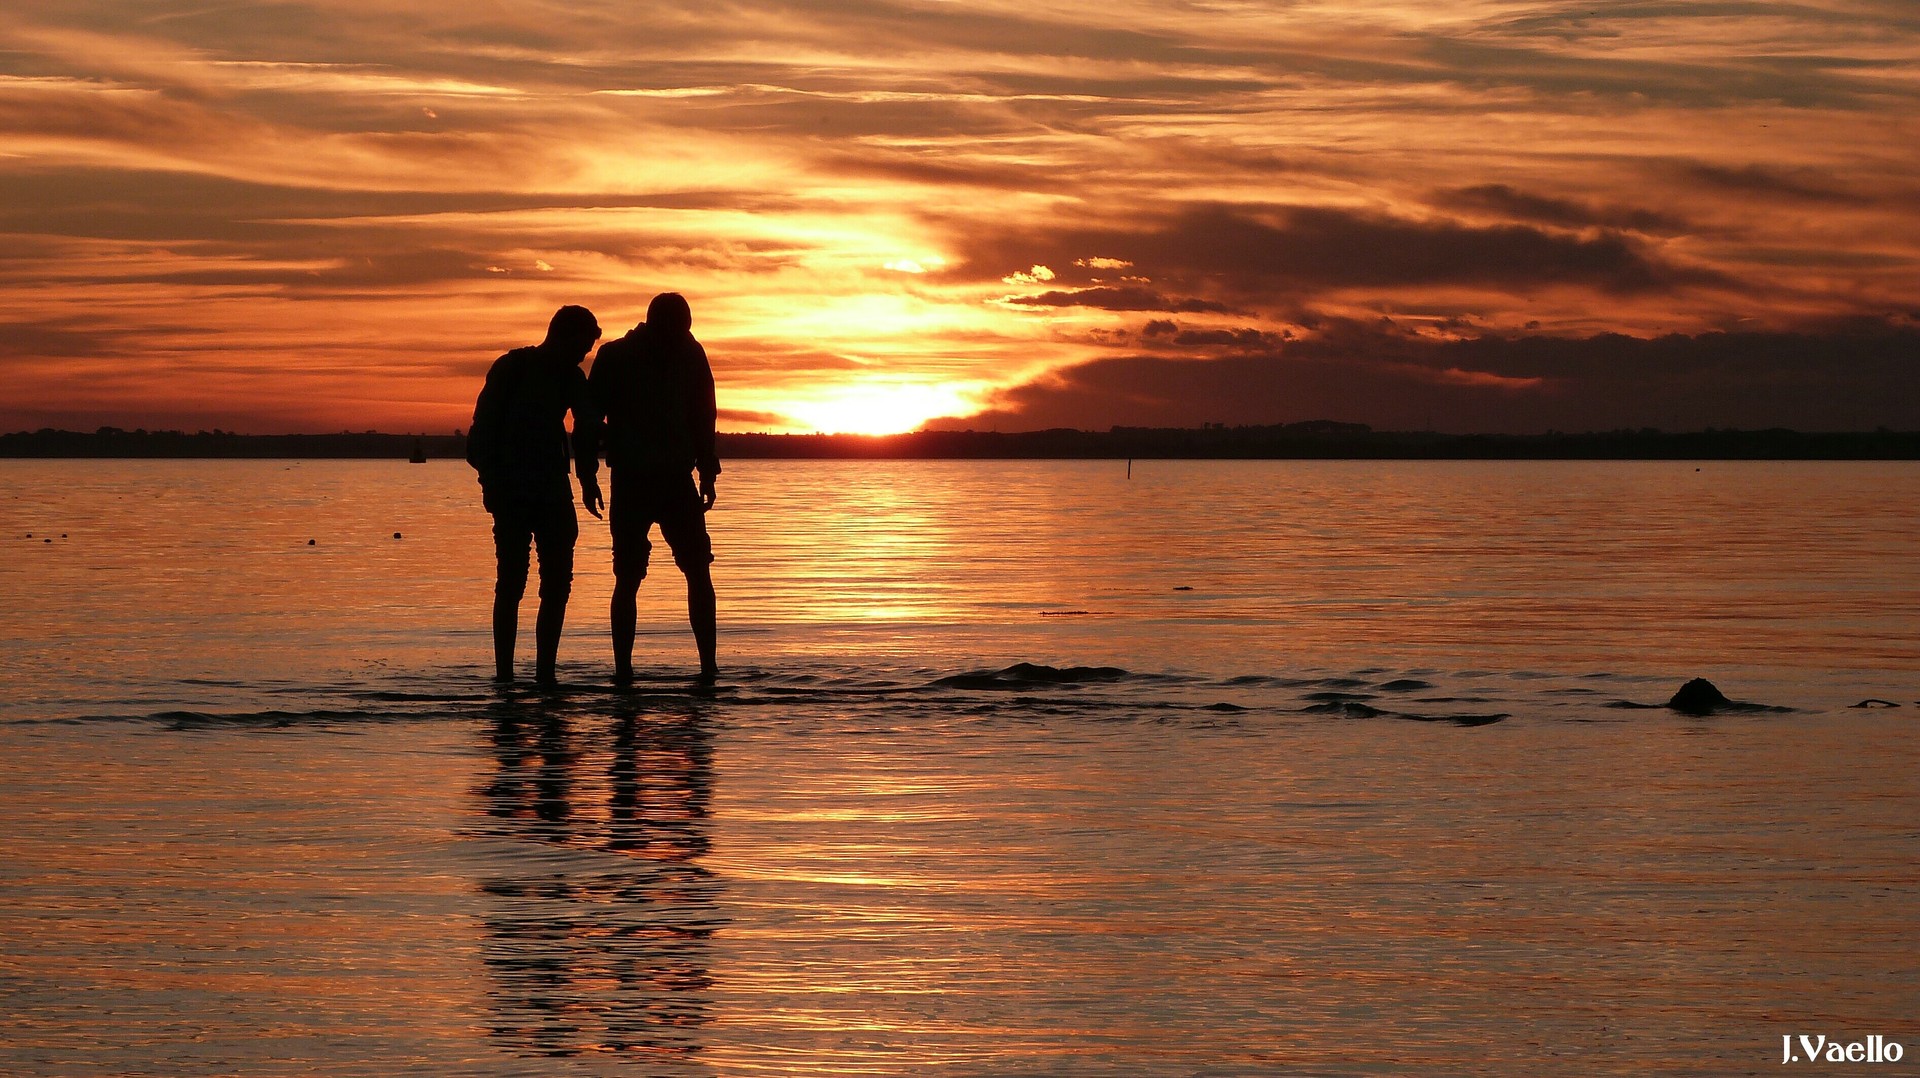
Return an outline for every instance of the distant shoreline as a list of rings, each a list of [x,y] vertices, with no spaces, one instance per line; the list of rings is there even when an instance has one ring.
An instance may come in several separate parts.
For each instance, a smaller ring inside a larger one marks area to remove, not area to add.
[[[886,436],[722,433],[717,448],[722,459],[1313,459],[1920,460],[1920,432],[1824,432],[1716,430],[1670,433],[1652,430],[1524,435],[1455,435],[1430,432],[1377,432],[1361,425],[1321,422],[1256,427],[1114,428],[1103,433],[1061,429],[1029,432],[928,431]],[[45,430],[0,435],[0,458],[83,459],[408,459],[417,453],[429,459],[463,459],[466,440],[459,435],[361,433],[258,435],[103,428],[93,432]]]

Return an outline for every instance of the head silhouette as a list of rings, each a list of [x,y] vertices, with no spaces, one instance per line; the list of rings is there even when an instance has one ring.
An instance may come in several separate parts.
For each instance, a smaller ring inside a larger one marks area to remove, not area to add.
[[[594,316],[587,308],[577,305],[565,305],[558,309],[551,319],[544,344],[562,351],[578,359],[583,357],[601,335],[601,330]]]
[[[669,292],[656,295],[649,305],[646,321],[649,328],[674,333],[689,333],[692,319],[689,305],[685,298],[677,293]]]

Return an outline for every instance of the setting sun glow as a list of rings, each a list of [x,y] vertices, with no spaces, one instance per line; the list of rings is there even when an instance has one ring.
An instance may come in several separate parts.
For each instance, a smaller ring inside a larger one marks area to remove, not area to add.
[[[480,381],[496,356],[535,341],[558,305],[587,305],[611,336],[635,324],[656,292],[685,294],[713,365],[723,432],[902,431],[929,420],[982,430],[1275,424],[1325,419],[1395,430],[1542,432],[1669,426],[1871,430],[1917,426],[1920,226],[1911,180],[1920,111],[1920,29],[1895,0],[1816,0],[1760,5],[1572,5],[1520,0],[1421,5],[906,2],[646,7],[580,0],[557,22],[539,5],[312,0],[275,4],[25,0],[0,15],[0,319],[1,429],[222,428],[257,433],[371,429],[448,432],[469,425]]]
[[[964,414],[978,407],[977,402],[964,392],[942,385],[896,385],[867,383],[835,388],[817,397],[791,399],[781,410],[812,431],[822,433],[865,434],[893,434],[915,430],[932,418]]]

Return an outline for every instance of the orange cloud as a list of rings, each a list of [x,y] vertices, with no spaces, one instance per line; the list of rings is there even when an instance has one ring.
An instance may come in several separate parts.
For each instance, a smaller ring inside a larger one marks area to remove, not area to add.
[[[1724,16],[1711,7],[1385,4],[1356,9],[1150,3],[931,5],[881,0],[659,8],[640,21],[613,0],[584,0],[558,21],[536,8],[335,0],[158,11],[138,0],[97,0],[0,14],[0,319],[10,329],[0,359],[13,382],[0,427],[101,422],[262,430],[461,427],[487,360],[533,337],[560,302],[588,303],[611,329],[636,320],[654,291],[688,293],[733,421],[767,429],[908,421],[1001,398],[1060,373],[1131,356],[1210,361],[1381,319],[1444,341],[1801,331],[1855,317],[1895,324],[1920,308],[1920,187],[1911,172],[1920,28],[1867,6],[1824,0]],[[1463,364],[1422,367],[1426,381],[1485,396],[1492,420],[1551,376]],[[1797,381],[1786,404],[1820,398],[1818,379]],[[1118,417],[1060,407],[1093,426]],[[1122,397],[1072,379],[1095,402]]]

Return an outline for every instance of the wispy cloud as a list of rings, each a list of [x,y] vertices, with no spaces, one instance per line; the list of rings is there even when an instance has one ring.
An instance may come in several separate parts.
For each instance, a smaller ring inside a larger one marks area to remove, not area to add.
[[[1389,321],[1439,349],[1474,340],[1706,339],[1726,327],[1790,335],[1826,319],[1900,319],[1920,306],[1920,182],[1913,179],[1912,116],[1920,101],[1920,15],[1897,0],[1637,0],[1600,6],[1552,0],[1316,5],[981,0],[735,0],[719,5],[422,5],[394,0],[314,0],[156,7],[141,0],[25,0],[0,15],[0,306],[14,385],[0,427],[94,413],[129,426],[219,413],[223,427],[462,426],[487,359],[536,335],[552,305],[584,301],[620,326],[666,287],[692,295],[734,423],[795,429],[866,408],[901,414],[1002,393],[1006,421],[1055,407],[1102,426],[1155,394],[1107,392],[1112,379],[1184,376],[1264,350],[1290,378],[1390,377],[1357,352],[1317,351],[1331,326]],[[1523,420],[1555,375],[1436,358],[1391,374]],[[1821,418],[1853,383],[1722,357],[1711,370]],[[1090,404],[1075,410],[1032,386],[1066,386]],[[1707,370],[1705,351],[1677,349],[1666,360]]]

